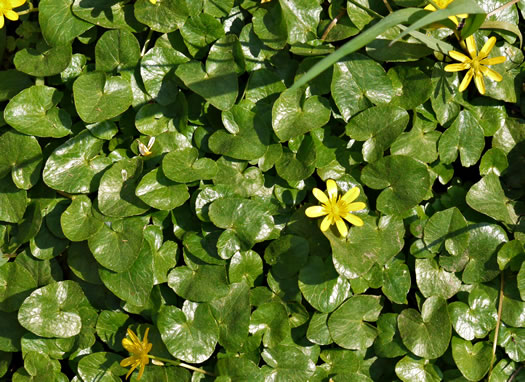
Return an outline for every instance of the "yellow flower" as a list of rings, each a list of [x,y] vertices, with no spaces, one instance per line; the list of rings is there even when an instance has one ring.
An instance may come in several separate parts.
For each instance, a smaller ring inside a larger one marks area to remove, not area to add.
[[[270,0],[261,0],[261,4],[263,4],[272,1]]]
[[[321,201],[321,206],[313,206],[306,209],[305,214],[309,217],[314,218],[326,215],[322,222],[320,227],[323,232],[327,230],[331,225],[335,223],[341,236],[346,237],[348,233],[348,229],[343,219],[356,226],[362,226],[364,221],[349,212],[363,210],[367,205],[362,202],[357,202],[351,203],[359,196],[360,190],[358,187],[354,187],[347,192],[341,197],[338,196],[337,184],[334,180],[330,179],[326,182],[328,197],[324,192],[317,188],[313,188],[313,194],[317,200]]]
[[[478,55],[474,38],[471,34],[466,40],[467,49],[471,58],[462,53],[454,51],[449,51],[449,56],[462,63],[450,64],[443,69],[448,72],[452,72],[468,70],[460,85],[459,90],[461,92],[465,90],[473,77],[478,90],[482,95],[485,94],[485,86],[483,76],[486,76],[493,80],[498,82],[502,80],[502,76],[495,71],[485,66],[488,65],[493,65],[505,62],[506,58],[503,56],[488,58],[487,57],[497,41],[495,37],[490,37],[481,50]]]
[[[453,2],[455,0],[434,0],[434,3],[440,8],[438,9],[443,9],[447,8],[449,4]],[[457,26],[459,24],[458,20],[456,16],[452,16],[448,18]],[[432,11],[436,11],[436,8],[431,4],[429,4],[423,9]],[[463,18],[467,18],[469,14],[460,14],[459,17]],[[439,23],[440,27],[443,27],[440,25]]]
[[[22,6],[27,0],[0,0],[0,30],[4,25],[4,15],[8,19],[14,21],[18,20],[19,16],[16,12],[11,9]]]
[[[149,0],[151,4],[155,5],[157,2],[157,0]]]
[[[148,342],[147,337],[149,332],[149,328],[146,329],[143,340],[141,342],[132,330],[128,328],[127,333],[131,340],[126,337],[122,339],[122,345],[131,355],[130,357],[123,359],[119,364],[124,367],[132,366],[126,375],[126,380],[139,365],[140,367],[138,378],[139,381],[143,374],[145,367],[149,362],[148,352],[152,349],[152,344]]]

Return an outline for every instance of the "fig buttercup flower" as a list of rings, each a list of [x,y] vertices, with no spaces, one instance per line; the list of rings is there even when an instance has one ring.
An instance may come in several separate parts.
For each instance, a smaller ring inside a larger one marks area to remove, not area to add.
[[[498,82],[502,80],[502,75],[487,67],[487,65],[493,65],[505,62],[506,57],[502,56],[487,58],[496,43],[496,37],[489,38],[478,54],[476,44],[474,37],[471,35],[466,40],[467,49],[470,57],[462,53],[455,51],[449,51],[449,56],[461,63],[449,64],[443,69],[447,72],[452,72],[468,70],[460,85],[459,90],[461,93],[467,88],[473,77],[477,88],[480,94],[485,95],[484,75],[493,80]]]
[[[272,1],[270,0],[261,0],[261,4],[263,4]]]
[[[148,342],[147,337],[149,332],[149,328],[147,328],[142,341],[140,341],[136,334],[129,328],[127,330],[127,334],[130,338],[125,337],[122,341],[123,346],[131,355],[130,357],[123,359],[119,364],[124,367],[132,366],[126,375],[126,380],[136,368],[140,366],[138,380],[142,377],[145,367],[149,362],[149,358],[148,354],[152,347],[152,344]]]
[[[0,0],[0,30],[4,25],[4,17],[12,21],[16,21],[20,18],[17,12],[13,11],[13,9],[22,6],[27,0]]]
[[[155,5],[157,2],[157,0],[149,0],[151,4]]]
[[[308,207],[305,211],[306,216],[314,218],[325,216],[321,223],[321,231],[326,231],[331,225],[336,224],[338,231],[342,237],[346,237],[348,233],[348,228],[344,220],[356,226],[361,226],[364,224],[361,218],[349,212],[358,211],[366,208],[366,204],[362,202],[353,202],[360,195],[360,188],[354,187],[348,191],[342,196],[338,196],[337,184],[333,179],[326,180],[327,194],[315,187],[312,192],[315,198],[321,202],[321,206],[314,206]]]
[[[448,7],[454,0],[434,0],[434,2],[439,8],[440,9],[444,9]],[[459,22],[456,16],[450,16],[449,18],[457,27],[459,24]],[[425,10],[436,11],[436,9],[432,4],[428,4],[428,5],[424,7]],[[463,18],[467,18],[469,14],[460,14],[459,17]]]

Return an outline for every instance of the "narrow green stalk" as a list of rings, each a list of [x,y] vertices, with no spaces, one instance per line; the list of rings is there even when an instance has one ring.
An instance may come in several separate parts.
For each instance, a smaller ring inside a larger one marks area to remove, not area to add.
[[[499,298],[497,316],[497,322],[496,326],[492,352],[492,356],[488,373],[489,379],[492,372],[493,366],[495,359],[495,355],[498,341],[499,331],[500,326],[501,322],[502,307],[504,294],[504,273],[503,270],[501,274],[500,285]]]
[[[142,58],[145,54],[147,48],[151,39],[153,32],[154,31],[150,28],[144,44],[141,52],[141,56]]]
[[[29,9],[22,11],[16,13],[20,16],[28,14],[32,12],[37,12],[38,10],[38,8],[34,8],[32,3],[30,2],[28,2]]]
[[[151,359],[160,361],[176,366],[184,367],[185,368],[205,374],[211,376],[216,376],[215,375],[204,370],[188,364],[186,364],[178,360],[173,360],[155,356],[148,354],[148,357]]]

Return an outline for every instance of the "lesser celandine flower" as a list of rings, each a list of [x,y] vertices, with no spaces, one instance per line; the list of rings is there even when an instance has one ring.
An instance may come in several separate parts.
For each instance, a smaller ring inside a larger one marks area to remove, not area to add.
[[[145,366],[149,363],[149,358],[148,354],[152,347],[152,343],[148,343],[147,337],[149,332],[149,328],[147,328],[142,341],[140,341],[136,334],[129,328],[127,330],[127,334],[130,338],[125,337],[122,341],[123,346],[131,355],[130,357],[123,359],[119,364],[124,367],[132,366],[126,375],[126,380],[136,368],[140,366],[138,377],[139,381],[143,374]]]
[[[151,4],[154,4],[154,6],[157,2],[157,0],[149,0]]]
[[[448,5],[454,1],[455,0],[434,0],[434,3],[440,8],[438,9],[443,9],[447,8]],[[458,20],[456,16],[452,16],[448,18],[457,26],[459,24]],[[436,11],[436,8],[431,4],[429,4],[423,9],[432,11]],[[468,15],[466,14],[460,14],[459,17],[464,18],[468,17]]]
[[[0,0],[0,30],[4,25],[4,17],[10,20],[14,21],[18,20],[19,16],[13,9],[14,8],[22,6],[27,0]]]
[[[352,214],[350,212],[362,210],[367,206],[362,202],[352,202],[359,196],[360,190],[358,187],[354,187],[348,191],[342,196],[338,196],[337,184],[334,180],[330,179],[326,183],[328,196],[318,188],[313,188],[313,195],[321,202],[321,206],[313,206],[306,209],[305,214],[309,217],[313,218],[325,216],[320,227],[323,232],[327,230],[332,224],[336,224],[338,230],[341,236],[346,237],[348,233],[348,229],[343,219],[356,226],[363,226],[363,221],[359,217]]]
[[[486,76],[493,80],[498,82],[502,80],[501,74],[485,66],[502,63],[507,59],[503,56],[500,56],[491,58],[487,58],[496,43],[496,37],[489,38],[481,50],[478,55],[475,39],[471,34],[466,40],[467,49],[471,57],[470,58],[464,54],[456,51],[450,51],[449,56],[462,63],[450,64],[443,69],[448,72],[452,72],[468,70],[460,85],[459,90],[461,92],[467,88],[473,77],[478,90],[482,95],[485,94],[485,86],[483,76]]]

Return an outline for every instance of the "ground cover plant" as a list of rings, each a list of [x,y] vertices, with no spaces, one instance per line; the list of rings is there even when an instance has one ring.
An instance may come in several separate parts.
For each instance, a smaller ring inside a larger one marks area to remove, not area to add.
[[[0,380],[11,381],[223,381],[524,381],[525,341],[525,224],[523,220],[525,142],[522,33],[525,1],[493,0],[126,0],[0,0],[0,274]]]

